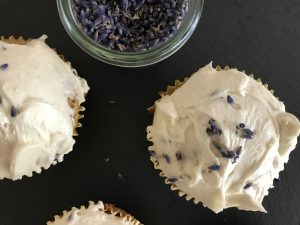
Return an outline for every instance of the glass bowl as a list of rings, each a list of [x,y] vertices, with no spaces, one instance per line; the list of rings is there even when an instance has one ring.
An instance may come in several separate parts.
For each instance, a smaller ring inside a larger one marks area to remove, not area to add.
[[[77,22],[73,13],[74,0],[57,0],[57,5],[59,14],[64,27],[69,35],[78,46],[90,55],[106,63],[123,67],[138,67],[150,65],[156,63],[165,59],[173,54],[183,46],[192,35],[200,19],[203,7],[204,0],[189,0],[189,9],[183,22],[179,29],[174,34],[174,35],[165,42],[154,48],[143,52],[123,52],[109,49],[102,45],[96,43],[82,31]]]

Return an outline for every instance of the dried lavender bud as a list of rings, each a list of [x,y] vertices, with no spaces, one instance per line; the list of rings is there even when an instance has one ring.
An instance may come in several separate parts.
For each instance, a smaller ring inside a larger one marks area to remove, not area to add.
[[[223,158],[232,159],[232,163],[236,163],[236,161],[239,157],[241,153],[242,149],[242,146],[239,146],[236,151],[228,150],[227,148],[215,141],[212,142],[212,143],[214,146],[220,153]]]
[[[242,147],[241,145],[236,151],[236,157],[235,155],[234,159],[232,163],[236,163],[237,159],[239,159],[240,153],[241,155]]]
[[[183,156],[181,152],[177,152],[176,155],[176,157],[177,161],[181,161],[183,158]]]
[[[245,124],[244,123],[240,123],[239,126],[241,128],[245,128]]]
[[[252,139],[253,137],[253,131],[252,131],[249,129],[245,129],[247,128],[241,130],[241,138]]]
[[[167,154],[163,154],[162,156],[166,161],[169,165],[171,161],[170,158]]]
[[[210,136],[214,135],[218,135],[218,136],[222,135],[222,130],[217,127],[216,122],[214,119],[210,119],[208,123],[209,125],[210,126],[206,129],[206,133]]]
[[[11,113],[11,117],[16,117],[17,113],[17,111],[15,107],[13,105],[11,108],[10,115]]]
[[[227,151],[226,151],[224,156],[223,157],[227,158],[232,159],[236,157],[236,153],[233,151],[229,151],[231,150]]]
[[[174,183],[179,179],[175,178],[169,178],[168,181],[172,183]]]
[[[150,156],[154,156],[153,157],[157,154],[153,151],[149,150],[149,152]]]
[[[208,169],[214,171],[218,171],[220,168],[220,166],[215,164],[216,165],[212,165],[208,167]]]
[[[74,217],[74,213],[72,213],[68,216],[67,221],[69,222],[73,221]]]
[[[241,138],[250,139],[252,139],[254,134],[255,133],[251,130],[247,128],[246,127],[244,123],[240,123],[240,124],[236,126],[236,134],[239,134]]]
[[[8,68],[8,64],[6,62],[4,65],[3,63],[0,67],[0,70],[4,70]]]
[[[243,188],[245,190],[249,188],[254,184],[250,182],[246,184]]]
[[[103,0],[74,0],[73,12],[83,32],[97,43],[101,44],[111,49],[121,51],[144,51],[156,47],[167,40],[174,35],[181,25],[188,9],[188,0]]]
[[[233,98],[229,95],[227,97],[227,102],[230,104],[234,103],[234,102]]]

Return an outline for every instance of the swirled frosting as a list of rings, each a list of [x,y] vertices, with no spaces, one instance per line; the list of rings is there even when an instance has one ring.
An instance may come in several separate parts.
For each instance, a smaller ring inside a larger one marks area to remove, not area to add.
[[[272,187],[274,178],[278,178],[279,174],[284,168],[284,164],[288,161],[290,152],[295,148],[300,130],[299,120],[290,113],[286,113],[284,104],[274,97],[268,89],[254,79],[235,69],[218,71],[209,64],[190,77],[183,86],[177,89],[173,94],[164,96],[155,103],[156,108],[153,125],[148,127],[148,140],[154,144],[149,148],[153,161],[158,162],[158,166],[171,183],[196,202],[201,202],[210,209],[217,213],[226,208],[235,207],[246,210],[266,212],[262,204],[263,199],[268,193],[268,189]]]
[[[50,48],[45,43],[46,36],[43,36],[39,39],[33,40],[26,44],[22,45],[8,43],[4,41],[0,41],[0,179],[7,178],[15,180],[22,178],[23,175],[31,176],[33,172],[40,172],[42,168],[46,169],[51,165],[63,160],[63,155],[71,151],[75,141],[72,137],[74,123],[74,115],[76,110],[68,104],[70,99],[75,101],[79,104],[85,101],[84,95],[89,89],[85,80],[78,77],[75,70],[71,67],[70,63],[65,62]]]
[[[141,224],[137,221],[135,222],[131,222],[124,217],[120,217],[115,215],[118,213],[112,213],[110,214],[105,211],[105,207],[103,203],[100,201],[96,204],[95,205],[92,201],[88,208],[83,207],[79,209],[75,208],[68,212],[65,212],[63,216],[59,217],[56,217],[54,222],[49,222],[46,224],[51,225],[128,225]]]

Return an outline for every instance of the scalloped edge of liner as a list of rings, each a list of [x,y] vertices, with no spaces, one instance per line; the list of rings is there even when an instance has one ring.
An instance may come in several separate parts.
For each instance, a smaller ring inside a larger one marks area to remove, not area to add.
[[[108,214],[113,215],[117,217],[125,219],[125,221],[132,223],[132,225],[143,225],[137,219],[130,214],[123,210],[114,206],[113,204],[108,204],[101,202],[103,201],[99,201],[96,203],[93,201],[89,201],[89,205],[87,206],[82,205],[79,208],[73,207],[69,211],[65,210],[62,212],[62,215],[56,215],[54,216],[54,220],[50,221],[47,222],[47,225],[51,225],[58,221],[59,220],[72,210],[74,209],[81,210],[85,210],[92,206],[96,205],[100,203],[103,204],[104,208],[102,211]]]
[[[83,112],[86,110],[85,107],[81,106],[76,99],[74,99],[68,98],[68,102],[69,106],[75,110],[75,112],[73,118],[74,119],[73,123],[73,132],[72,136],[74,137],[78,136],[78,134],[77,129],[81,127],[82,127],[82,123],[79,122],[80,119],[84,118]],[[26,39],[25,40],[23,36],[16,38],[14,36],[10,36],[7,38],[4,36],[0,36],[0,41],[2,41],[6,42],[10,44],[14,44],[25,45],[29,43],[30,41],[35,40],[30,38]],[[58,162],[55,161],[52,163],[47,167],[42,167],[35,171],[30,172],[29,174],[25,174],[21,177],[17,179],[11,179],[9,180],[17,181],[15,180],[20,180],[24,177],[32,177],[34,173],[39,174],[44,170],[46,170],[52,165],[56,165]],[[55,48],[51,48],[62,60],[70,65],[74,75],[78,77],[80,77],[77,73],[76,69],[75,69],[71,66],[71,62],[67,60],[66,59],[63,54],[59,54]],[[7,179],[9,178],[1,177],[0,176],[0,180]],[[86,95],[88,93],[85,93],[85,97]]]
[[[202,201],[198,200],[179,189],[174,183],[170,181],[168,177],[166,177],[159,165],[159,163],[154,156],[150,156],[150,161],[154,164],[154,168],[155,170],[159,170],[159,176],[165,179],[165,184],[171,185],[170,188],[173,191],[178,191],[178,196],[183,197],[188,201],[193,200],[193,201],[196,205]],[[160,91],[159,94],[161,98],[167,95],[171,95],[172,94],[186,82],[189,78],[190,77],[186,77],[183,81],[175,80],[175,84],[167,86],[167,90],[165,91]],[[280,99],[274,95],[274,90],[269,88],[268,84],[263,84],[260,78],[256,79],[254,78],[254,74],[252,74],[248,75],[248,76],[264,86],[278,101]],[[217,65],[215,69],[217,70],[215,71],[226,71],[231,69],[235,69],[247,75],[245,70],[241,70],[241,71],[236,68],[230,68],[229,66],[225,66],[223,69],[221,66]],[[147,109],[150,113],[154,113],[155,111],[155,104]],[[147,140],[153,144],[152,140],[151,142],[152,137],[150,137],[150,133],[147,128]],[[148,147],[148,151],[154,151],[154,149],[153,145],[152,145]],[[203,203],[201,204],[205,207],[206,207]],[[160,99],[156,100],[159,101]]]

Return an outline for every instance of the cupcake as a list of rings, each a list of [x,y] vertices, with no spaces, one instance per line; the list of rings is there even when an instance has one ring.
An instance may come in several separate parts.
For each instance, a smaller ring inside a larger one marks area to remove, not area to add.
[[[110,204],[104,204],[100,201],[96,204],[91,201],[88,207],[83,206],[79,209],[75,208],[68,212],[64,210],[63,215],[59,216],[55,216],[54,221],[46,223],[49,225],[88,225],[86,224],[93,225],[141,225],[141,223],[132,216],[126,212]]]
[[[299,120],[292,114],[285,112],[285,105],[275,97],[272,90],[268,90],[267,86],[240,71],[226,67],[224,70],[214,69],[211,63],[201,69],[184,82],[177,82],[165,92],[161,92],[161,97],[152,108],[154,115],[153,124],[147,128],[147,139],[153,143],[149,150],[156,169],[161,170],[161,176],[166,177],[166,183],[171,184],[171,190],[179,190],[179,196],[186,196],[187,200],[193,199],[195,203],[201,203],[216,213],[230,207],[236,207],[242,210],[259,211],[266,212],[262,204],[263,199],[268,193],[269,188],[273,188],[273,180],[279,177],[279,172],[284,169],[284,164],[288,162],[289,155],[296,145],[300,129]]]
[[[12,37],[7,39],[1,37],[0,42],[0,159],[0,179],[6,178],[14,180],[20,179],[24,176],[32,176],[33,172],[40,173],[42,168],[47,169],[52,164],[63,161],[63,156],[71,151],[75,142],[72,136],[77,134],[75,129],[82,125],[77,121],[83,116],[79,113],[85,109],[79,105],[85,101],[85,95],[89,89],[86,81],[78,76],[74,68],[45,43],[46,35],[36,40],[25,40],[22,38],[16,39]]]

